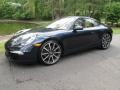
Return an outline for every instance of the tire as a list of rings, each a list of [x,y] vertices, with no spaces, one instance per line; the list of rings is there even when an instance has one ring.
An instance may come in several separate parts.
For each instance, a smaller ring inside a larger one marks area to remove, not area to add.
[[[108,33],[104,33],[101,40],[101,44],[100,48],[103,49],[107,49],[111,46],[110,45],[112,38],[110,34]]]
[[[42,47],[40,49],[40,54],[39,52],[40,59],[39,57],[40,62],[41,62],[46,65],[52,65],[58,62],[61,57],[62,52],[62,48],[61,48],[60,44],[55,41],[51,40],[47,41],[42,45]]]

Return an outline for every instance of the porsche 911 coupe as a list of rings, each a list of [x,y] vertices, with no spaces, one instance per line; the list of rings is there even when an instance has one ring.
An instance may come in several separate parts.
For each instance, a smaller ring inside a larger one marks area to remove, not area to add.
[[[111,28],[105,25],[90,17],[76,16],[69,16],[56,21],[49,25],[44,28],[39,28],[27,29],[19,31],[9,40],[6,42],[5,47],[6,51],[5,53],[9,60],[21,62],[21,61],[24,62],[39,61],[43,63],[43,64],[50,65],[57,63],[60,60],[61,56],[65,55],[70,53],[77,52],[84,49],[89,48],[97,47],[103,49],[107,49],[111,46],[110,45],[112,38],[112,34],[113,32]]]

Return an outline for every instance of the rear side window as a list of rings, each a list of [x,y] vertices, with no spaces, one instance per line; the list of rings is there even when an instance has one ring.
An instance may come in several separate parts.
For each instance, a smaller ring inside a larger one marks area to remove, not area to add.
[[[88,18],[89,19],[85,19],[84,22],[84,26],[85,28],[94,27],[98,26],[99,24],[96,20]]]

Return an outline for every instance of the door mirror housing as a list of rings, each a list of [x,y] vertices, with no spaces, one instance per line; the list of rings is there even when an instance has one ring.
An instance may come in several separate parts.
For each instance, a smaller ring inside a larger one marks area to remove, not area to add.
[[[77,26],[79,25],[76,26],[75,24],[73,30],[76,30],[74,31],[79,30],[83,30],[83,26]]]

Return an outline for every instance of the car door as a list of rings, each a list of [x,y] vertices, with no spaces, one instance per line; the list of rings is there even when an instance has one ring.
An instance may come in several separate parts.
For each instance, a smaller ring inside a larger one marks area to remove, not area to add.
[[[84,18],[84,29],[83,30],[88,37],[85,39],[87,39],[86,42],[87,40],[86,45],[89,46],[93,46],[99,42],[99,37],[100,25],[95,19],[89,18]]]
[[[73,25],[73,28],[70,30],[68,32],[66,36],[67,36],[65,42],[65,47],[67,48],[68,52],[70,52],[76,50],[82,49],[91,46],[89,45],[93,45],[98,39],[97,30],[96,31],[93,27],[95,26],[90,27],[86,27],[85,25],[86,19],[79,19],[75,21]],[[73,30],[74,28],[74,26],[81,27],[82,25],[83,29]],[[92,25],[91,22],[90,24]]]

